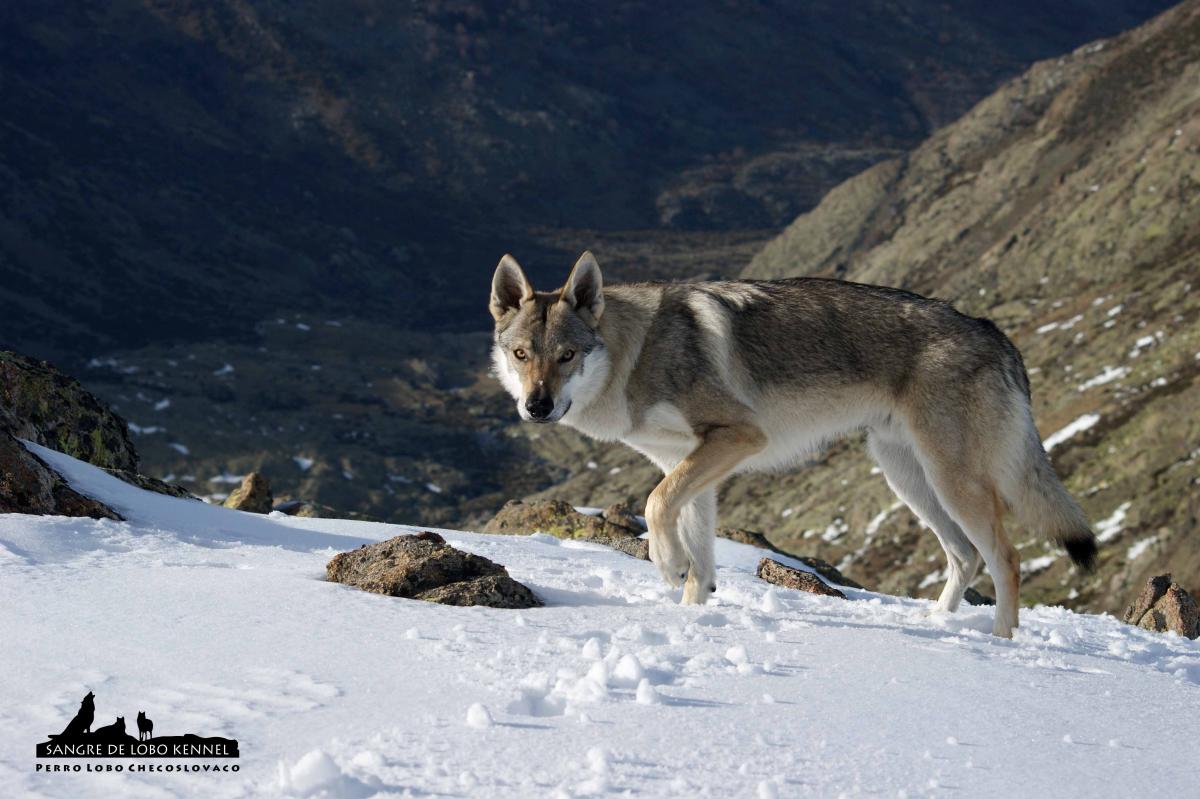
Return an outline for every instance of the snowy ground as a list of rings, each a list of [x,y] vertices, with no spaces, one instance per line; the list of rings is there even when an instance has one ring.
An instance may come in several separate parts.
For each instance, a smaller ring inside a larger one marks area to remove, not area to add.
[[[119,509],[129,523],[0,514],[0,796],[433,796],[573,796],[588,795],[764,797],[859,795],[1032,796],[1197,795],[1194,761],[1200,725],[1200,644],[1054,608],[1026,609],[1014,641],[992,638],[988,608],[930,618],[930,603],[858,592],[845,601],[773,589],[752,576],[760,550],[720,540],[720,586],[715,601],[705,608],[679,607],[650,564],[592,545],[443,531],[449,543],[497,560],[546,600],[547,608],[528,611],[455,608],[377,596],[322,581],[331,554],[411,530],[391,525],[256,516],[142,492],[60,454],[38,449],[79,488]],[[145,710],[161,735],[185,731],[238,738],[242,754],[238,774],[35,774],[34,745],[65,726],[88,689],[96,693],[98,725]]]

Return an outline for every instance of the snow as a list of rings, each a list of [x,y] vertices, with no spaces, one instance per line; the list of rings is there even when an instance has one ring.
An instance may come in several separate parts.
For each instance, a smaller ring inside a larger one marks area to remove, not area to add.
[[[903,507],[903,502],[895,502],[880,512],[869,521],[864,532],[864,538],[869,539],[876,534],[886,519],[894,512]]]
[[[162,426],[142,426],[132,422],[127,422],[128,429],[136,435],[151,435],[168,432],[166,428]]]
[[[1128,548],[1126,555],[1127,561],[1132,561],[1142,556],[1157,540],[1158,535],[1151,535],[1137,541]]]
[[[1078,386],[1078,391],[1082,392],[1108,383],[1125,377],[1132,371],[1127,367],[1120,367],[1106,366],[1101,372]]]
[[[496,560],[545,600],[547,607],[523,611],[448,607],[369,594],[321,579],[331,554],[423,528],[246,513],[145,492],[51,450],[29,445],[81,491],[109,503],[128,522],[0,514],[0,796],[519,796],[882,796],[1192,795],[1192,770],[1161,765],[1191,762],[1200,719],[1200,644],[1056,607],[1025,609],[1013,641],[991,637],[991,609],[965,607],[957,614],[931,614],[932,603],[847,589],[848,601],[779,589],[753,577],[762,550],[719,539],[717,595],[707,607],[679,606],[680,591],[662,584],[653,565],[588,542],[443,531],[448,543]],[[239,739],[239,773],[37,774],[32,745],[65,725],[88,689],[96,693],[97,720],[146,711],[160,734],[180,730]]]
[[[1133,503],[1126,501],[1116,508],[1112,514],[1104,519],[1096,522],[1095,527],[1098,543],[1105,543],[1117,537],[1122,532],[1124,520]]]
[[[1048,569],[1058,559],[1058,555],[1046,555],[1024,560],[1020,563],[1020,571],[1023,576],[1035,574]]]
[[[168,446],[182,455],[186,456],[190,455],[190,449],[184,444],[177,442],[170,442]]]
[[[314,465],[315,461],[311,458],[297,455],[292,458],[293,461],[301,471],[306,472]]]
[[[1089,413],[1081,416],[1047,438],[1043,443],[1044,448],[1048,453],[1055,447],[1076,435],[1091,428],[1100,420],[1100,415],[1093,413]]]

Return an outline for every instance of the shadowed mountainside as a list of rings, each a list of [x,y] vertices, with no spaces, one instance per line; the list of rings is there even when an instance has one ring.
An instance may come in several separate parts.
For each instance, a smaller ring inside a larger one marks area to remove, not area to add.
[[[475,290],[503,250],[518,250],[537,278],[567,259],[539,246],[531,228],[776,227],[817,201],[830,186],[953,118],[1026,62],[1135,23],[1164,4],[1150,0],[959,5],[952,14],[930,0],[857,4],[740,2],[677,9],[648,1],[618,4],[436,0],[411,4],[260,0],[72,0],[60,3],[11,2],[0,8],[0,79],[5,105],[0,141],[0,344],[73,366],[117,348],[218,338],[252,340],[254,324],[283,311],[352,314],[410,329],[487,329]]]

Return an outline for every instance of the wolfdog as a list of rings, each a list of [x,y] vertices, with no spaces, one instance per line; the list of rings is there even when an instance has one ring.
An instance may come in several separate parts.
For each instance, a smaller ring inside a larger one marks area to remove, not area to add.
[[[787,468],[837,436],[865,428],[870,450],[894,492],[935,533],[947,555],[949,577],[934,609],[953,613],[983,562],[997,588],[993,634],[1009,638],[1019,621],[1019,555],[1003,529],[1005,511],[1064,547],[1075,563],[1090,569],[1095,560],[1096,540],[1080,508],[1055,475],[1033,421],[1028,378],[1018,349],[992,322],[960,314],[947,303],[897,289],[817,278],[603,286],[597,259],[585,251],[560,290],[536,292],[513,256],[503,256],[494,274],[489,306],[495,321],[493,369],[526,421],[565,424],[597,439],[622,442],[648,457],[665,474],[646,502],[651,557],[669,586],[683,585],[683,602],[703,604],[715,589],[714,545],[718,484],[731,473]]]

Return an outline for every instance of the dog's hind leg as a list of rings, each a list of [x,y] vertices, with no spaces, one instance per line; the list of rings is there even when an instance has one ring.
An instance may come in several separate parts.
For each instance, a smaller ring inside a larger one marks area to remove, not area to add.
[[[935,607],[936,612],[954,612],[960,604],[963,593],[976,576],[981,564],[980,555],[959,526],[950,516],[940,502],[925,476],[924,471],[908,442],[873,431],[868,440],[869,450],[882,470],[890,488],[937,537],[947,557],[948,577]]]
[[[714,544],[717,514],[716,488],[712,487],[703,490],[680,510],[678,529],[682,545],[688,556],[690,565],[684,588],[683,602],[687,604],[704,604],[716,587]]]
[[[993,634],[1011,639],[1013,630],[1019,623],[1020,555],[1009,541],[1002,522],[1005,507],[994,482],[976,460],[984,455],[979,447],[966,446],[959,448],[941,445],[933,437],[924,437],[917,446],[918,457],[940,502],[980,553],[992,577],[996,592],[996,604]]]

